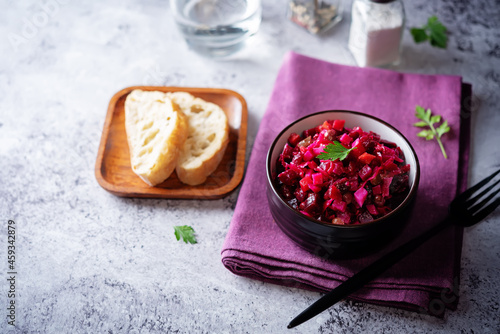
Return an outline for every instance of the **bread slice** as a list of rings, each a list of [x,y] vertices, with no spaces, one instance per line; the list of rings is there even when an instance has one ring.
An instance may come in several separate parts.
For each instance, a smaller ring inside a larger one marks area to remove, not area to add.
[[[213,173],[217,168],[221,161],[228,144],[229,138],[229,127],[227,118],[224,112],[218,105],[209,102],[185,92],[166,93],[180,108],[187,117],[188,123],[188,136],[180,153],[176,168],[176,173],[180,181],[189,185],[198,185],[204,183],[209,175]]]
[[[125,103],[125,126],[130,153],[132,170],[145,182],[152,186],[159,184],[168,178],[175,168],[180,151],[183,146],[188,134],[188,128],[185,116],[165,93],[154,91],[133,90],[127,97]]]

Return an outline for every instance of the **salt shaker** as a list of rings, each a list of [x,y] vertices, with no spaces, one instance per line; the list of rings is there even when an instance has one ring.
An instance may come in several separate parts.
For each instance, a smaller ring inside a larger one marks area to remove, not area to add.
[[[348,46],[358,65],[362,67],[380,67],[399,64],[400,59],[401,43],[405,22],[404,6],[401,0],[354,0],[352,7],[352,21],[350,31]]]
[[[326,31],[342,20],[342,0],[288,0],[288,7],[287,16],[289,20],[302,27],[311,33],[316,34]]]

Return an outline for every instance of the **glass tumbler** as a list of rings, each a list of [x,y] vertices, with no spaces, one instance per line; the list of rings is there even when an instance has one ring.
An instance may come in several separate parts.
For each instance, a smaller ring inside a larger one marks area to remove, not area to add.
[[[289,20],[305,29],[312,34],[318,34],[326,31],[342,20],[342,0],[289,0],[288,5],[287,16]]]
[[[230,55],[241,49],[247,39],[258,31],[261,21],[261,4],[260,0],[170,0],[170,6],[175,20],[179,29],[190,48],[202,55],[210,57],[222,57]]]

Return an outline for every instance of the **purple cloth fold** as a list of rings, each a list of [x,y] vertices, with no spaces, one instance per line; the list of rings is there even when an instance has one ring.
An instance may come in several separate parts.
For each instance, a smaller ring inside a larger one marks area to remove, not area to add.
[[[235,274],[277,284],[325,292],[335,287],[384,253],[436,224],[446,216],[448,203],[466,187],[469,143],[469,116],[462,107],[462,102],[470,94],[471,86],[462,83],[459,76],[407,74],[380,69],[360,68],[334,64],[290,52],[285,58],[275,83],[272,95],[258,132],[232,220],[221,252],[223,265]],[[287,124],[307,114],[328,109],[342,109],[360,111],[383,119],[401,131],[415,148],[421,164],[421,177],[419,191],[411,219],[399,237],[378,253],[354,260],[327,260],[316,256],[300,248],[287,238],[273,221],[266,200],[266,179],[265,162],[267,151],[274,138]],[[351,299],[425,312],[440,316],[446,308],[455,309],[458,299],[455,289],[458,283],[462,240],[462,228],[452,227],[442,232],[367,286],[350,296]],[[436,141],[427,141],[416,136],[420,129],[412,126],[417,120],[414,115],[416,105],[431,109],[448,121],[452,131],[441,137],[449,158],[445,160]]]

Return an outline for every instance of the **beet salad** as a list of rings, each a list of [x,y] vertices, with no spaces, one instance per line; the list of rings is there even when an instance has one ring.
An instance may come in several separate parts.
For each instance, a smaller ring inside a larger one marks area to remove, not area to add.
[[[406,164],[402,150],[394,143],[383,140],[376,133],[363,131],[360,127],[346,128],[344,120],[327,120],[323,124],[305,131],[301,135],[294,133],[290,135],[277,161],[277,176],[274,182],[283,199],[294,209],[321,222],[342,225],[365,223],[384,216],[393,210],[402,202],[409,192],[409,175],[410,165]]]

